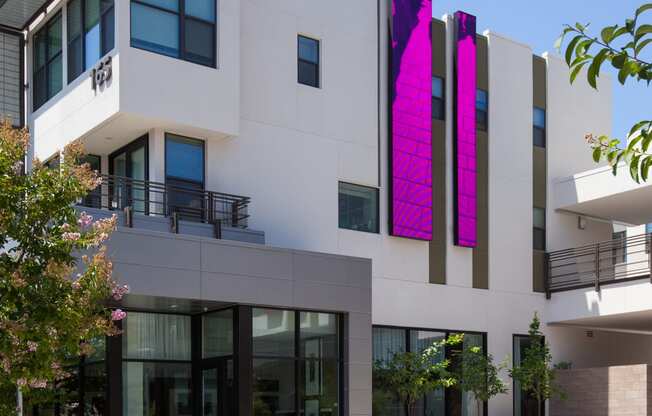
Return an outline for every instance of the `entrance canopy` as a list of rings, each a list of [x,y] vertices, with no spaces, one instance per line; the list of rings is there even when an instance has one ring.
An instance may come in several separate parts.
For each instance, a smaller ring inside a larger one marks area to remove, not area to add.
[[[0,0],[0,27],[3,26],[7,28],[22,31],[29,22],[37,15],[45,9],[52,0]]]

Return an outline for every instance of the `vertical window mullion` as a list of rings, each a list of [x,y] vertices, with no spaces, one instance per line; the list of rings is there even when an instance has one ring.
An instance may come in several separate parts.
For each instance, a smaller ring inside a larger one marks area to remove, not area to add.
[[[179,16],[178,14],[179,20],[179,50],[180,58],[185,60],[186,55],[185,40],[185,0],[179,0]]]
[[[295,355],[294,359],[295,367],[295,415],[299,416],[300,412],[300,407],[301,403],[300,396],[300,372],[302,361],[301,363],[300,344],[300,315],[298,311],[294,311],[295,317]]]

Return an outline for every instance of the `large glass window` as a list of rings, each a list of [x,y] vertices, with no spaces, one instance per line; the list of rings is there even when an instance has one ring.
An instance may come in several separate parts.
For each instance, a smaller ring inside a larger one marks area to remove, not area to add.
[[[33,36],[33,106],[35,111],[61,90],[63,85],[62,44],[62,22],[61,11],[54,16]]]
[[[67,23],[68,45],[68,83],[72,82],[84,71],[94,66],[99,59],[114,48],[114,0],[71,0],[67,6],[68,16]]]
[[[477,89],[476,94],[476,129],[483,131],[487,131],[488,127],[488,91],[481,89]]]
[[[445,104],[444,93],[445,87],[443,78],[434,76],[436,77],[432,77],[432,118],[438,120],[445,120]]]
[[[253,308],[253,366],[254,390],[253,407],[255,416],[295,414],[310,415],[339,415],[340,348],[339,318],[336,314]]]
[[[397,353],[406,352],[420,352],[429,347],[434,343],[445,339],[454,332],[447,331],[435,331],[416,329],[385,327],[373,327],[373,360],[376,366],[373,376],[373,416],[405,416],[405,410],[394,393],[387,390],[382,384],[380,376],[376,369],[380,368]],[[452,388],[447,390],[438,389],[427,394],[417,403],[416,409],[417,415],[430,416],[460,415],[469,416],[479,416],[476,402],[472,396]],[[471,334],[465,334],[463,345],[455,348],[447,348],[442,350],[436,359],[442,361],[446,359],[453,360],[461,347],[470,345],[484,347],[484,334]]]
[[[537,413],[537,402],[536,398],[522,390],[518,381],[514,381],[513,394],[513,400],[514,416],[525,416],[541,414],[545,414],[545,402],[541,403],[541,413]],[[521,364],[526,350],[532,344],[532,338],[527,335],[513,335],[513,366],[517,366]]]
[[[546,213],[544,208],[534,207],[533,210],[533,248],[536,250],[542,250],[542,251],[546,249]]]
[[[130,312],[123,322],[123,382],[124,414],[139,416],[147,416],[153,414],[165,416],[179,416],[192,414],[191,322],[190,316]]]
[[[166,184],[168,188],[168,209],[170,213],[178,212],[184,220],[200,221],[204,218],[206,210],[204,203],[204,141],[183,137],[171,134],[166,134],[165,164],[166,178]]]
[[[534,107],[533,112],[533,141],[535,146],[542,147],[546,147],[546,113],[545,109]]]
[[[298,38],[298,82],[301,84],[311,86],[316,88],[320,87],[320,41],[308,37],[299,35]]]
[[[339,228],[378,233],[378,189],[341,182],[339,182]]]
[[[233,354],[233,337],[234,333],[233,322],[233,312],[231,308],[226,310],[219,311],[204,315],[202,318],[202,333],[203,337],[202,350],[202,357],[205,358],[228,356]]]
[[[216,66],[216,0],[131,0],[131,46],[138,48],[208,66]]]

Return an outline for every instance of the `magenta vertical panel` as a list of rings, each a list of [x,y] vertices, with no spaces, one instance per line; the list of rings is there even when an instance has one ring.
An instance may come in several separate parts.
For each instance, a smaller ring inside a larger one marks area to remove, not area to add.
[[[390,101],[391,105],[390,162],[390,182],[389,186],[390,204],[390,235],[426,240],[432,240],[432,189],[431,102],[432,97],[431,48],[431,0],[392,0]]]
[[[455,106],[455,140],[454,171],[455,241],[456,245],[467,247],[475,247],[477,243],[477,190],[476,129],[476,17],[459,11],[455,13],[456,33],[456,48],[455,67],[456,71],[455,90],[456,101]]]

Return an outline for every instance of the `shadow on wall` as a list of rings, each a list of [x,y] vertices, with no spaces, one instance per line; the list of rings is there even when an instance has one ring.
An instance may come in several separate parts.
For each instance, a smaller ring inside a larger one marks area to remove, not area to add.
[[[602,416],[625,415],[652,415],[652,367],[646,363],[637,365],[561,370],[557,371],[557,381],[562,390],[566,392],[567,396],[566,400],[552,399],[550,405],[550,416]]]

